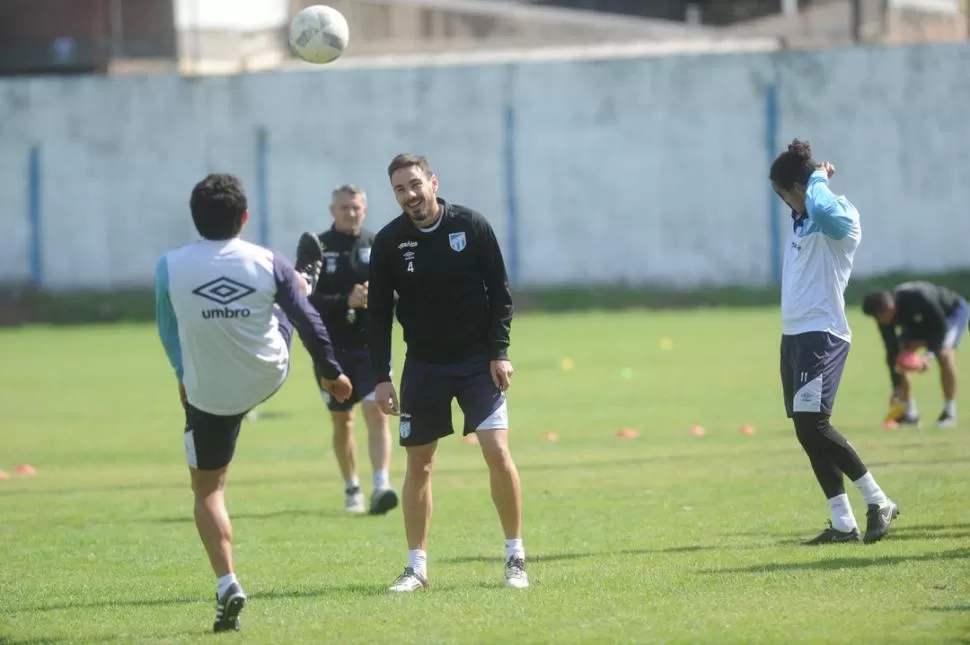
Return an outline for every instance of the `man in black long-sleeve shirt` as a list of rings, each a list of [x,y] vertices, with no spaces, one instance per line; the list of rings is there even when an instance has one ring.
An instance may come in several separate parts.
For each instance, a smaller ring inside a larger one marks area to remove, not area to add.
[[[338,401],[321,389],[333,422],[333,447],[345,484],[345,511],[362,514],[366,509],[357,470],[356,447],[353,434],[355,405],[360,401],[368,431],[368,444],[373,476],[373,487],[368,511],[374,515],[382,515],[397,506],[397,494],[389,482],[389,469],[391,442],[387,417],[376,404],[366,336],[366,324],[368,313],[368,274],[373,235],[362,228],[367,212],[367,199],[363,190],[348,184],[333,190],[330,209],[334,222],[330,229],[320,234],[306,233],[299,239],[296,268],[311,277],[319,274],[309,298],[330,332],[338,359],[353,384],[353,395],[345,401]],[[323,366],[314,361],[314,371],[318,379]]]
[[[424,157],[406,154],[395,157],[388,169],[391,186],[404,212],[382,229],[375,238],[370,264],[368,337],[378,405],[386,412],[400,415],[400,442],[409,453],[402,497],[409,556],[407,568],[389,589],[395,592],[411,592],[427,586],[426,552],[431,513],[431,473],[438,439],[453,434],[451,402],[456,397],[464,416],[464,435],[476,433],[490,474],[492,496],[505,533],[505,581],[510,588],[528,587],[521,527],[521,493],[518,473],[509,451],[506,394],[513,371],[508,356],[512,304],[503,257],[490,223],[475,211],[444,201],[437,196],[438,182]],[[389,371],[394,292],[398,293],[397,317],[403,329],[407,353],[401,381],[400,407]]]
[[[897,420],[902,423],[917,424],[919,417],[907,374],[896,367],[901,352],[908,352],[924,347],[937,358],[940,366],[942,386],[945,402],[937,423],[941,427],[953,427],[956,423],[956,396],[957,376],[955,352],[964,331],[970,322],[970,308],[963,297],[950,289],[926,282],[916,281],[901,284],[890,291],[872,291],[864,298],[863,313],[876,319],[886,348],[886,361],[889,368],[894,389],[893,398],[905,402],[906,410]],[[900,330],[897,337],[897,326]]]

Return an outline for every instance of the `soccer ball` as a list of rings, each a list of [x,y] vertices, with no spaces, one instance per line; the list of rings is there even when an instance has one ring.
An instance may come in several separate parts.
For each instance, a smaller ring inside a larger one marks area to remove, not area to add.
[[[317,64],[324,64],[332,62],[341,56],[349,41],[349,29],[347,21],[338,10],[322,5],[312,5],[300,11],[291,22],[289,34],[289,41],[296,54],[305,61]]]

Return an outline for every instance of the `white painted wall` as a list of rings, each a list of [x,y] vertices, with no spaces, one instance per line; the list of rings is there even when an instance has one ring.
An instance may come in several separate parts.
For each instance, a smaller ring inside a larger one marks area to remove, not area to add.
[[[269,132],[268,212],[272,246],[291,256],[300,231],[327,227],[326,201],[333,185],[352,181],[370,190],[371,224],[375,229],[397,214],[384,170],[393,155],[404,150],[427,154],[440,178],[442,196],[478,209],[491,219],[501,240],[508,239],[504,113],[510,103],[516,115],[515,175],[520,212],[520,284],[535,285],[618,282],[675,284],[762,283],[770,279],[765,87],[779,83],[779,149],[794,136],[809,138],[818,155],[838,165],[834,188],[847,194],[863,213],[864,239],[857,256],[857,276],[901,269],[935,271],[969,267],[970,205],[970,47],[964,44],[809,53],[720,55],[481,66],[291,72],[202,79],[168,77],[7,80],[0,85],[0,282],[27,280],[27,152],[34,143],[42,146],[44,285],[56,289],[150,284],[156,258],[166,249],[195,238],[186,203],[193,184],[210,170],[237,172],[249,187],[253,219],[258,220],[256,133],[261,126]],[[255,220],[246,237],[258,239]]]
[[[175,25],[178,30],[205,29],[224,29],[244,31],[264,30],[279,27],[288,21],[288,0],[174,0]]]

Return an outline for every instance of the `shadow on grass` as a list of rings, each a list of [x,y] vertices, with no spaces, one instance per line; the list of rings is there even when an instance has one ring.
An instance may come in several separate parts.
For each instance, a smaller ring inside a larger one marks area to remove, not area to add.
[[[830,570],[862,568],[892,565],[904,563],[964,559],[970,557],[970,548],[963,548],[954,550],[931,554],[908,556],[862,557],[853,558],[847,557],[808,562],[796,562],[768,563],[735,568],[700,570],[699,574],[753,573],[757,574],[783,571]],[[862,545],[844,545],[848,549],[862,549]]]
[[[525,463],[517,466],[520,472],[560,471],[564,469],[611,470],[628,466],[633,467],[658,462],[667,463],[685,461],[696,462],[704,459],[719,460],[724,458],[724,452],[703,452],[674,455],[655,454],[624,458],[607,458],[591,460],[577,460],[550,462],[534,464]],[[37,489],[24,488],[0,491],[0,499],[6,496],[17,497],[45,497],[97,493],[114,493],[127,496],[130,491],[142,491],[189,490],[189,483],[180,483],[169,482],[163,483],[143,482],[131,484],[64,487]],[[314,480],[309,476],[289,476],[285,475],[236,480],[230,479],[227,486],[227,495],[231,496],[234,489],[246,487],[262,487],[291,484],[304,484]],[[435,474],[439,476],[456,475],[466,475],[472,472],[486,473],[484,463],[480,466],[457,468],[435,468]],[[788,447],[766,448],[759,454],[788,453]],[[645,450],[649,449],[647,444],[643,444]]]
[[[970,523],[956,523],[949,525],[934,524],[930,525],[899,525],[900,519],[893,526],[888,539],[956,539],[970,536]],[[755,531],[733,532],[724,535],[743,537],[786,537],[776,543],[780,545],[786,545],[797,544],[813,536],[807,533],[786,531],[782,532],[767,531]]]
[[[719,547],[697,546],[674,547],[662,549],[634,549],[600,552],[575,552],[529,555],[527,557],[529,563],[553,562],[584,559],[605,556],[636,555],[668,554],[697,552],[715,549]],[[438,561],[448,564],[483,563],[491,563],[497,561],[497,555],[470,555],[442,559]]]
[[[100,600],[88,602],[64,603],[28,606],[13,609],[11,613],[43,613],[52,611],[107,608],[157,607],[179,605],[213,604],[212,597],[200,595],[196,597],[181,597],[146,599]],[[312,589],[255,591],[247,595],[250,600],[306,598],[317,598],[331,596],[344,596],[351,594],[377,596],[387,593],[387,584],[372,584],[374,585],[360,584],[326,586]],[[460,585],[437,585],[437,589],[454,588],[466,589],[476,586],[472,583]],[[0,645],[11,645],[15,642],[19,645],[21,641],[5,641],[0,638]],[[46,642],[38,639],[37,643]]]
[[[963,605],[941,606],[932,606],[927,608],[929,611],[951,613],[961,613],[965,612],[970,614],[970,604],[961,604]]]
[[[320,518],[345,517],[355,517],[345,512],[340,512],[333,510],[309,509],[284,509],[264,512],[250,512],[230,513],[231,521],[242,520],[256,520],[271,519],[283,517],[316,517]],[[140,519],[136,522],[146,523],[167,524],[194,523],[194,517],[190,512],[183,516],[175,516]],[[357,517],[371,517],[365,513]]]
[[[970,458],[951,458],[949,459],[930,459],[908,460],[904,461],[896,460],[877,462],[867,462],[866,466],[870,468],[896,467],[913,466],[944,465],[949,465],[970,463]]]
[[[0,636],[0,645],[58,645],[62,643],[86,643],[99,644],[109,642],[130,642],[131,634],[120,635],[100,634],[94,635],[68,638],[42,637],[22,639],[11,639]],[[164,641],[172,638],[186,636],[206,636],[211,634],[211,629],[200,628],[199,630],[188,630],[147,634],[142,635],[141,638],[149,638]]]

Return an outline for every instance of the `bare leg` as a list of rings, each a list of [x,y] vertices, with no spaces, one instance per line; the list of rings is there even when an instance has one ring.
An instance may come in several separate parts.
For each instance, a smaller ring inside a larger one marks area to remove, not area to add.
[[[426,551],[432,513],[432,493],[431,474],[433,468],[437,441],[427,445],[407,448],[407,466],[403,489],[403,509],[408,549]]]
[[[232,529],[224,498],[224,489],[227,477],[228,466],[215,470],[204,470],[190,469],[192,486],[195,498],[194,511],[196,525],[214,572],[218,579],[233,572],[232,549]]]
[[[482,453],[490,472],[491,494],[507,539],[522,538],[522,504],[519,474],[510,454],[508,444],[508,429],[497,429],[477,432]]]
[[[354,416],[352,411],[335,411],[331,412],[333,427],[332,445],[341,473],[345,482],[351,482],[357,478],[356,448],[355,439],[353,434]]]
[[[937,357],[940,368],[941,381],[944,397],[947,401],[951,401],[955,400],[957,391],[957,368],[955,358],[955,352],[951,349],[946,349],[940,351]]]
[[[391,441],[388,418],[380,410],[376,403],[372,401],[363,401],[362,406],[365,419],[368,429],[369,453],[372,469],[375,474],[381,472],[385,473],[389,470],[391,449]]]

